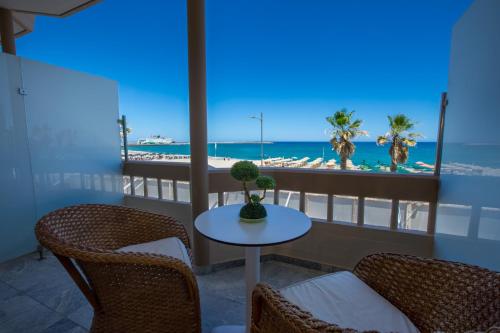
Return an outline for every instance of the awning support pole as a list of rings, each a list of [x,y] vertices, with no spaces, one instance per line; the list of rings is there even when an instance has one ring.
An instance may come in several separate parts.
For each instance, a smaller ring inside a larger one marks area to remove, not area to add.
[[[12,11],[4,8],[0,8],[0,35],[2,48],[3,52],[11,54],[16,56],[16,48],[14,32],[14,25]]]
[[[190,127],[191,173],[191,195],[192,213],[193,223],[196,217],[208,209],[208,166],[207,133],[206,88],[206,69],[205,46],[205,4],[204,0],[187,0],[188,42],[189,99]],[[196,231],[193,225],[195,264],[202,270],[210,264],[209,247],[209,241]]]

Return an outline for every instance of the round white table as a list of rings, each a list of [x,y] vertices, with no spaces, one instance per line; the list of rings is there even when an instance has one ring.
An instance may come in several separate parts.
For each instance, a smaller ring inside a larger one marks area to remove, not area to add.
[[[297,239],[307,234],[311,227],[311,220],[303,213],[294,209],[276,205],[265,205],[268,215],[265,221],[258,223],[246,223],[240,221],[239,214],[242,204],[224,206],[212,209],[201,214],[195,219],[195,228],[204,236],[214,241],[226,244],[245,247],[245,274],[247,299],[246,304],[246,326],[221,326],[214,329],[211,333],[240,332],[250,332],[251,318],[251,296],[254,288],[260,279],[260,247],[281,244]]]

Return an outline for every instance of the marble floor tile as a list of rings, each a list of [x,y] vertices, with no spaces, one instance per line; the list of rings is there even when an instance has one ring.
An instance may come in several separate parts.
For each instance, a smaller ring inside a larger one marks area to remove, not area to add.
[[[245,321],[245,303],[244,303],[219,296],[210,292],[205,292],[200,297],[202,313],[202,328],[204,333],[209,333],[214,327],[222,325],[243,325]]]
[[[91,306],[87,303],[68,315],[67,317],[74,322],[83,327],[87,329],[90,329],[93,317],[93,310]]]
[[[40,288],[68,286],[74,283],[72,281],[61,265],[53,255],[48,255],[45,259],[40,261],[37,254],[31,254],[0,264],[0,280],[21,291],[36,290]]]
[[[25,294],[31,297],[55,311],[64,315],[69,315],[83,306],[88,305],[88,302],[81,292],[74,283],[69,284],[63,283],[58,286],[57,283],[52,284],[41,284],[27,290]],[[64,271],[62,274],[66,274]]]
[[[3,333],[37,333],[42,332],[55,323],[62,319],[63,316],[41,304],[29,297],[24,295],[19,295],[0,301],[0,331]]]
[[[39,262],[37,254],[31,254],[0,264],[0,332],[33,333],[80,333],[87,332],[90,327],[93,315],[93,310],[61,265],[53,255],[48,254],[46,259]],[[225,325],[243,324],[245,320],[245,290],[244,267],[238,266],[221,270],[210,274],[197,276],[200,293],[203,332],[209,333],[214,326]],[[291,264],[275,261],[267,261],[261,264],[261,280],[277,288],[281,288],[290,284],[324,274],[324,272],[308,269]]]
[[[43,333],[84,333],[89,331],[85,329],[78,325],[74,322],[66,318],[64,318],[52,325],[42,332]]]
[[[0,281],[0,301],[7,299],[19,294],[20,292],[9,285],[5,283]]]

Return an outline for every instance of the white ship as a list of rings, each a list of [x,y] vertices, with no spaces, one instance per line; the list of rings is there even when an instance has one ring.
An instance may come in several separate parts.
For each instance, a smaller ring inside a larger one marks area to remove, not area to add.
[[[160,145],[171,144],[175,142],[172,138],[162,137],[159,135],[153,135],[152,137],[139,139],[137,141],[138,146],[139,145]]]

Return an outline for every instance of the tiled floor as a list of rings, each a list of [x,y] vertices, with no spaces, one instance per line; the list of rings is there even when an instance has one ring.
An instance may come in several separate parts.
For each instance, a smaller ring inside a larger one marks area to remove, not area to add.
[[[4,263],[0,265],[0,332],[31,333],[71,333],[87,332],[92,318],[92,310],[90,306],[56,259],[51,254],[44,260],[38,262],[36,254],[32,254]],[[226,324],[240,324],[244,322],[245,303],[244,280],[244,267],[234,267],[198,277],[201,298],[203,331],[208,333],[214,326]],[[267,261],[262,264],[262,280],[278,288],[325,273],[275,261]]]

